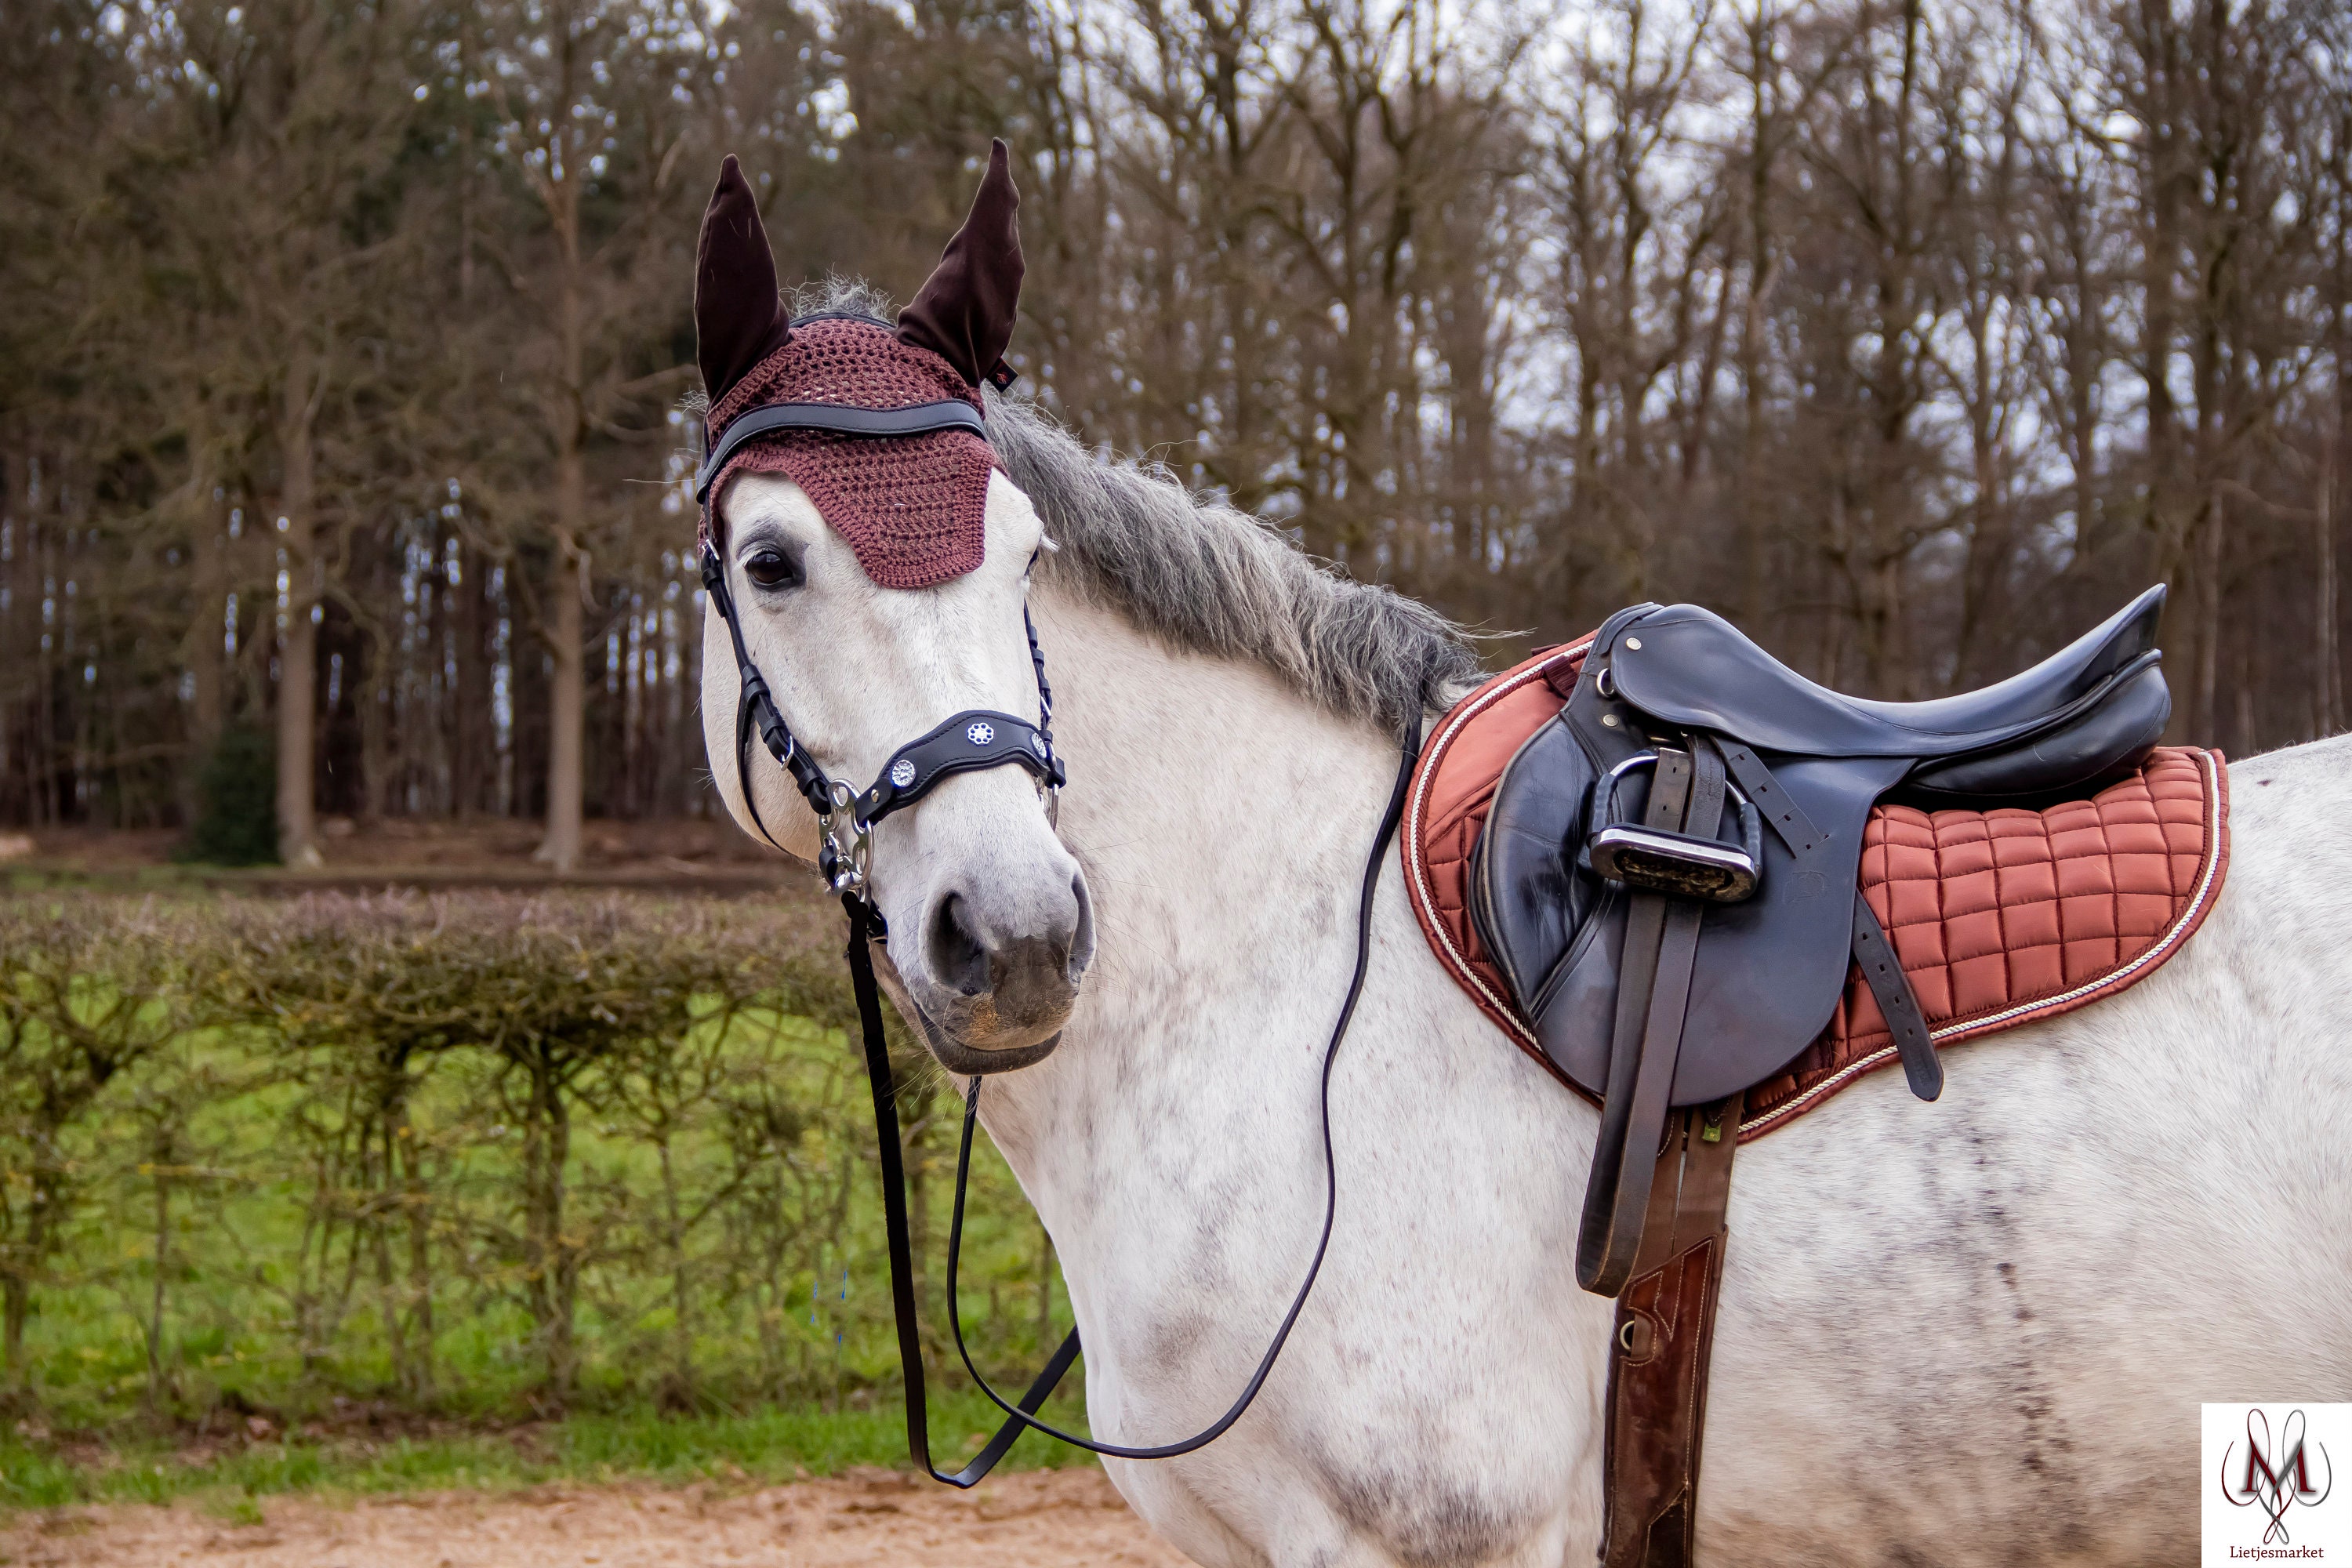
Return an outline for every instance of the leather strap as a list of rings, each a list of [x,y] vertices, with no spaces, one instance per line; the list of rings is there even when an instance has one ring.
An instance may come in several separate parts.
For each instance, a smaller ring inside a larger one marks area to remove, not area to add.
[[[1676,1113],[1658,1157],[1634,1275],[1619,1300],[1610,1357],[1604,1456],[1604,1526],[1599,1559],[1603,1568],[1687,1568],[1694,1552],[1696,1508],[1710,1351],[1727,1246],[1726,1208],[1743,1096]]]
[[[1943,1070],[1921,1008],[1896,953],[1863,892],[1856,889],[1852,952],[1855,962],[1875,998],[1894,1037],[1909,1087],[1919,1100],[1933,1101],[1939,1097],[1943,1085]]]
[[[956,713],[892,754],[871,786],[852,804],[856,818],[870,826],[920,798],[941,780],[957,773],[985,770],[1010,763],[1020,765],[1050,788],[1060,788],[1066,779],[1043,730],[997,711],[974,710]]]
[[[1721,747],[1727,768],[1792,854],[1801,863],[1825,846],[1829,839],[1780,785],[1750,748],[1744,745],[1727,742]]]
[[[1017,1415],[1004,1423],[973,1459],[955,1473],[941,1472],[933,1462],[929,1446],[927,1395],[913,1281],[911,1231],[905,1191],[900,1134],[895,1102],[896,1079],[888,1057],[869,943],[886,937],[880,915],[861,895],[852,892],[842,895],[849,926],[846,956],[862,1030],[866,1064],[875,1109],[893,1310],[903,1376],[907,1431],[911,1457],[936,1480],[965,1489],[976,1485],[1004,1456],[1076,1359],[1082,1346],[1074,1328],[1021,1398]],[[960,1218],[963,1192],[961,1169],[957,1195]],[[970,1137],[969,1121],[965,1131],[967,1155]]]
[[[968,402],[953,399],[883,411],[830,404],[793,403],[766,405],[749,411],[731,421],[697,471],[694,494],[698,504],[706,501],[713,480],[738,451],[755,439],[782,432],[804,430],[868,437],[905,437],[961,428],[987,439],[987,429],[980,411]]]
[[[1698,900],[1644,892],[1635,894],[1629,910],[1602,1120],[1580,1224],[1576,1263],[1580,1286],[1597,1294],[1617,1296],[1630,1279],[1643,1233],[1657,1148],[1678,1059],[1705,905]],[[1711,838],[1717,828],[1726,795],[1724,760],[1713,742],[1701,736],[1687,753],[1662,745],[1644,816],[1645,826]]]

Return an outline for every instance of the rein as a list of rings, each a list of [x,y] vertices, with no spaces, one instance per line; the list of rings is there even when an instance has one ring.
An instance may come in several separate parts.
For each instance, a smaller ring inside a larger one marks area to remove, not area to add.
[[[1336,1216],[1337,1185],[1329,1107],[1331,1074],[1367,978],[1373,906],[1380,868],[1400,823],[1420,750],[1420,720],[1415,714],[1402,749],[1399,770],[1367,860],[1359,900],[1356,950],[1350,982],[1322,1057],[1318,1105],[1327,1197],[1319,1234],[1307,1270],[1266,1350],[1238,1397],[1216,1421],[1188,1437],[1156,1446],[1126,1446],[1095,1441],[1039,1421],[1035,1414],[1081,1353],[1080,1332],[1074,1327],[1016,1403],[1010,1402],[990,1384],[973,1362],[961,1329],[957,1283],[971,1152],[982,1079],[970,1079],[959,1147],[947,1263],[946,1286],[953,1342],[973,1383],[1008,1416],[977,1456],[958,1471],[943,1473],[930,1457],[926,1390],[913,1281],[913,1258],[893,1076],[887,1055],[869,942],[885,934],[879,914],[860,892],[842,894],[850,929],[847,950],[877,1129],[894,1317],[900,1354],[909,1452],[934,1480],[966,1489],[974,1486],[997,1464],[1026,1427],[1097,1455],[1131,1459],[1164,1459],[1193,1452],[1222,1436],[1253,1404],[1273,1369],[1314,1287],[1327,1253]]]

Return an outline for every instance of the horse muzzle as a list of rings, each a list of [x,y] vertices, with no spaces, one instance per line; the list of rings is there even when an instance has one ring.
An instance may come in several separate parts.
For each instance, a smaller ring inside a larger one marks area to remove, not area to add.
[[[951,886],[934,894],[924,911],[912,953],[895,942],[892,955],[902,984],[923,1025],[928,1045],[948,1070],[960,1074],[999,1073],[1032,1064],[1051,1053],[1076,1003],[1095,942],[1091,905],[1083,872],[1073,869],[1066,882],[1021,896],[1001,884],[986,889]]]

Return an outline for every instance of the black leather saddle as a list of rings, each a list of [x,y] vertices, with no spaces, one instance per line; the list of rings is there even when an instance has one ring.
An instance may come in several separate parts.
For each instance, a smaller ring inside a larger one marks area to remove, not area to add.
[[[1523,744],[1503,773],[1471,868],[1471,914],[1548,1055],[1570,1079],[1603,1099],[1603,1123],[1579,1245],[1579,1282],[1604,1295],[1618,1295],[1634,1256],[1668,1107],[1710,1107],[1770,1079],[1822,1031],[1857,961],[1894,1029],[1910,1086],[1924,1099],[1939,1093],[1942,1075],[1922,1016],[1883,931],[1856,889],[1862,833],[1873,806],[1890,797],[1927,806],[2038,805],[2085,796],[2139,764],[2160,737],[2171,708],[2154,638],[2166,592],[2158,585],[2053,658],[1991,688],[1919,704],[1867,701],[1832,691],[1790,671],[1721,618],[1698,606],[1640,605],[1612,615],[1597,634],[1566,707]]]

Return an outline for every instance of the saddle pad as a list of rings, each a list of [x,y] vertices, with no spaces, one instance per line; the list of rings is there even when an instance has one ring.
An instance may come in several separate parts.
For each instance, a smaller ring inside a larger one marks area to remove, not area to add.
[[[2227,871],[2227,784],[2220,752],[2193,748],[2158,748],[2137,773],[2088,799],[2042,810],[1934,811],[1881,805],[1864,830],[1860,887],[1890,935],[1938,1047],[2070,1010],[2128,987],[2177,952],[2210,909]],[[1415,771],[1400,843],[1410,901],[1433,952],[1476,1005],[1525,1052],[1570,1089],[1583,1095],[1545,1056],[1479,938],[1468,910],[1471,857],[1502,771],[1525,740],[1560,710],[1591,639],[1544,651],[1483,685],[1444,716]],[[1895,1063],[1898,1054],[1868,985],[1853,972],[1831,1024],[1787,1070],[1748,1091],[1740,1131],[1743,1142],[1786,1124],[1867,1072]]]

